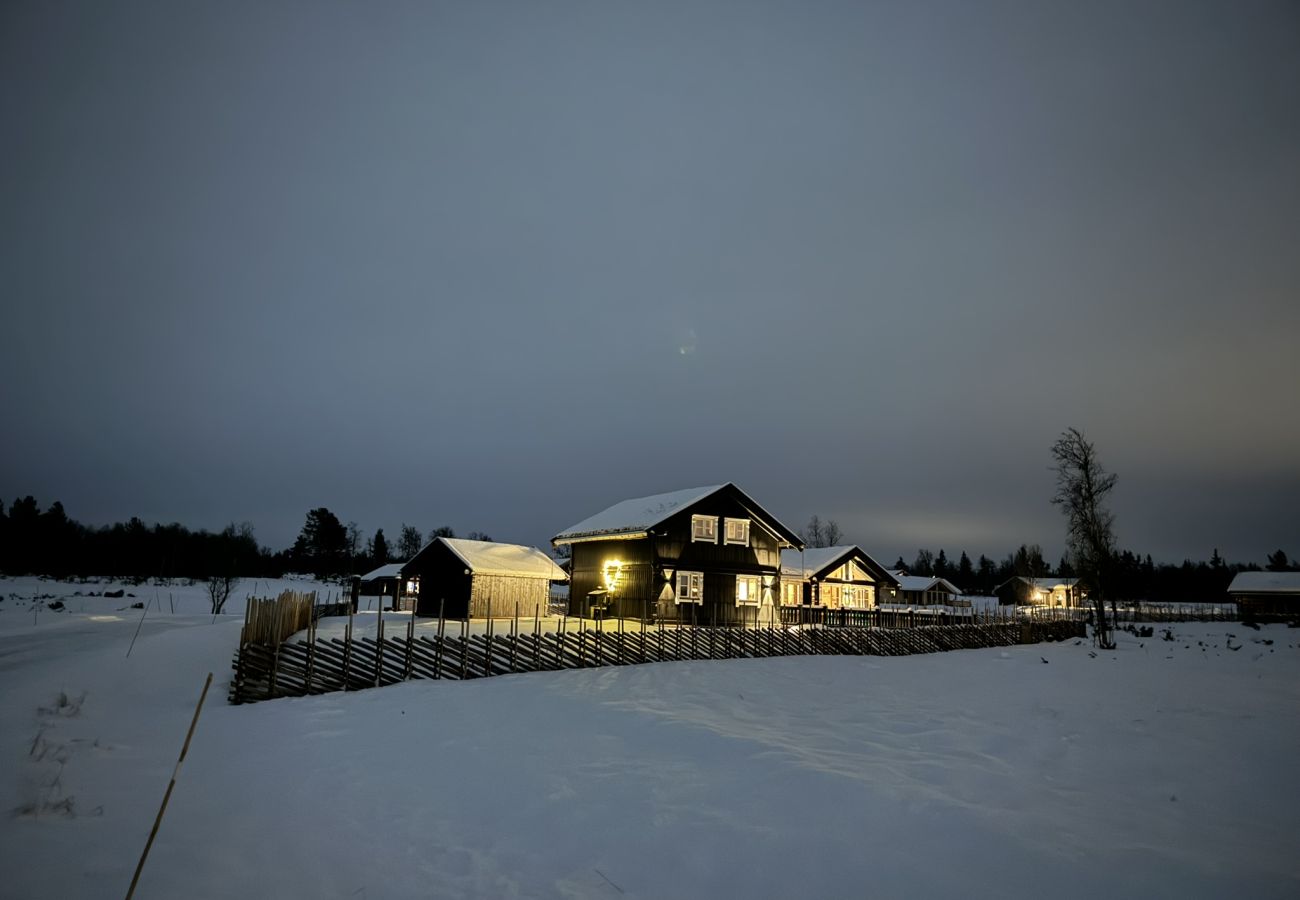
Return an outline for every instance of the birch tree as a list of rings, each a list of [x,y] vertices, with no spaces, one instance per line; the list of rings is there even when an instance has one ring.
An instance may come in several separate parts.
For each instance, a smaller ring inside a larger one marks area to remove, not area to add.
[[[1057,479],[1056,490],[1051,502],[1060,507],[1067,520],[1067,542],[1076,567],[1092,588],[1096,620],[1094,637],[1099,646],[1110,650],[1114,645],[1105,613],[1104,599],[1109,586],[1107,579],[1114,550],[1114,517],[1108,506],[1107,498],[1118,477],[1102,467],[1094,446],[1079,430],[1072,427],[1061,434],[1051,449]]]

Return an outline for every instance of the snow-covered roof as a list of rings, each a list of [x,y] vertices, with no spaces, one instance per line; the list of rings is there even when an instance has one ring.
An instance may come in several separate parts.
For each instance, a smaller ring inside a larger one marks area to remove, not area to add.
[[[921,576],[897,576],[901,589],[905,591],[918,591],[923,592],[929,590],[936,585],[942,586],[952,593],[960,595],[961,591],[952,583],[941,577]]]
[[[1235,575],[1228,589],[1228,593],[1291,593],[1300,594],[1300,572],[1264,572],[1241,572]]]
[[[440,542],[453,552],[474,574],[540,577],[554,581],[566,581],[568,576],[549,556],[535,548],[512,544],[454,538],[438,537],[427,546]]]
[[[361,576],[361,581],[370,581],[382,578],[399,578],[403,563],[392,563],[377,568]]]
[[[722,489],[725,485],[691,488],[622,501],[565,529],[552,540],[559,541],[572,538],[602,535],[635,534],[647,531],[682,509],[690,506]]]
[[[862,555],[872,564],[892,577],[897,578],[893,573],[883,569],[872,557],[856,545],[839,545],[839,546],[820,548],[807,548],[802,551],[795,549],[782,550],[781,567],[783,577],[807,579],[824,570],[844,558],[855,552]]]

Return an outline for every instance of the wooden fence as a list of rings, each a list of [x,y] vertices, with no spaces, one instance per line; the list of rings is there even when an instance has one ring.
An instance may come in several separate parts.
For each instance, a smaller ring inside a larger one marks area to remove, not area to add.
[[[415,636],[412,622],[402,636],[356,637],[317,639],[314,628],[308,628],[307,640],[274,644],[242,643],[236,656],[229,700],[233,703],[368,688],[415,679],[466,679],[518,673],[672,661],[753,658],[808,655],[871,655],[890,656],[1003,646],[1086,636],[1083,623],[1075,620],[924,625],[913,628],[787,626],[774,623],[761,627],[660,626],[647,628],[591,627],[581,619],[576,630],[568,630],[563,619],[557,631],[543,633],[536,618],[531,632],[521,630],[516,618],[507,634],[473,634],[447,635],[446,620],[439,620],[435,636]]]
[[[241,633],[241,645],[258,644],[265,646],[276,646],[292,635],[309,627],[314,620],[313,611],[316,598],[315,592],[303,593],[285,590],[276,599],[250,597],[247,602],[245,620]]]

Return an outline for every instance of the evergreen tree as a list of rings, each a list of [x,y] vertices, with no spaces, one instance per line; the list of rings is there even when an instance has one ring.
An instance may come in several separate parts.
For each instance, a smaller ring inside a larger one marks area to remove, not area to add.
[[[974,569],[971,561],[964,549],[960,557],[956,574],[956,578],[958,585],[964,593],[969,592],[975,587]]]
[[[372,541],[371,550],[372,561],[375,567],[386,565],[388,561],[389,553],[386,538],[383,533],[383,529],[379,528],[376,532]]]
[[[950,565],[944,549],[941,548],[937,557],[934,562],[933,574],[939,577],[946,578],[951,574]]]
[[[919,576],[932,576],[935,574],[934,569],[934,557],[932,552],[923,548],[918,550],[917,556],[911,569],[911,574]]]
[[[335,575],[342,573],[347,556],[349,541],[347,529],[334,513],[322,506],[312,510],[308,513],[302,530],[291,552],[294,561],[316,575]]]
[[[986,556],[981,554],[977,566],[976,582],[979,593],[986,596],[992,595],[998,583],[997,568],[994,562]]]
[[[904,560],[900,555],[896,560],[891,568],[894,571],[908,570],[908,566]]]
[[[1283,572],[1290,570],[1290,563],[1286,554],[1282,549],[1278,549],[1276,552],[1268,555],[1266,569],[1275,572]]]

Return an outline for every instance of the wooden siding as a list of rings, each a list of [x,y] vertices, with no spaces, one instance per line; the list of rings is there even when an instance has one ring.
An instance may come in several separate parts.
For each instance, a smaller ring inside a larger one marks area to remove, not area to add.
[[[532,617],[535,613],[545,614],[548,607],[550,583],[548,579],[521,576],[481,575],[472,575],[468,614],[472,618],[484,618],[490,615],[496,618],[512,618],[517,611],[520,616]]]

